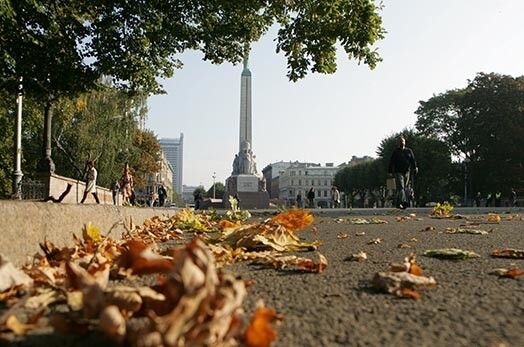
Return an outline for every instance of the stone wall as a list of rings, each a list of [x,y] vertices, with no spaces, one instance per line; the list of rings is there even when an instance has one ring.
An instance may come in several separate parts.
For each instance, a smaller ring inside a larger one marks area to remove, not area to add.
[[[42,253],[38,244],[46,239],[53,242],[57,247],[69,246],[73,245],[72,233],[81,236],[83,225],[90,223],[100,228],[103,235],[107,233],[115,223],[120,222],[130,225],[131,221],[136,225],[142,225],[145,220],[154,216],[171,216],[177,213],[177,209],[161,208],[142,208],[107,205],[87,205],[45,202],[9,200],[0,200],[0,224],[2,228],[0,247],[0,254],[8,259],[17,266],[21,266],[37,252]],[[111,233],[112,239],[120,239],[125,229],[123,225],[118,225]]]
[[[72,188],[68,195],[64,198],[63,203],[79,203],[82,199],[85,188],[85,182],[68,178],[54,174],[52,174],[49,181],[49,195],[58,198],[65,190],[68,184],[72,184]],[[113,204],[111,190],[97,186],[97,194],[101,204]],[[96,203],[92,194],[88,194],[85,204],[94,204]]]

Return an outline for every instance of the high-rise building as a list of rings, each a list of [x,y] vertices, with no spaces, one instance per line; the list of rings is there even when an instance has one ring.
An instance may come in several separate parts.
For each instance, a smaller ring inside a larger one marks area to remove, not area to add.
[[[159,140],[159,144],[164,152],[173,169],[173,188],[180,197],[183,193],[182,187],[183,183],[183,133],[181,133],[179,138],[163,138]]]

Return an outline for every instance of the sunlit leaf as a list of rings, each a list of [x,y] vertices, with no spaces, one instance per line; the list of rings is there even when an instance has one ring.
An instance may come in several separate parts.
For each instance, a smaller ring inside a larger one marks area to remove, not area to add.
[[[99,326],[108,338],[112,341],[119,343],[123,342],[126,332],[126,321],[118,307],[113,305],[109,305],[104,308],[101,313],[99,319]]]
[[[424,256],[438,258],[442,259],[461,260],[472,258],[480,257],[480,255],[474,252],[459,249],[451,248],[442,249],[426,250],[423,254]]]
[[[256,310],[250,323],[248,326],[244,335],[244,342],[249,347],[268,347],[276,338],[276,331],[270,324],[276,321],[282,320],[282,317],[273,310],[262,306]]]
[[[32,284],[33,280],[27,275],[22,271],[18,269],[10,262],[6,260],[0,255],[0,293],[5,291],[11,288],[21,286],[28,286]]]
[[[292,209],[285,212],[283,212],[272,218],[271,217],[271,221],[281,225],[287,229],[292,231],[296,231],[301,230],[306,227],[312,224],[314,220],[313,215],[309,211],[301,209]]]
[[[518,249],[506,249],[502,250],[495,250],[491,252],[491,255],[497,257],[515,258],[520,259],[524,259],[524,250]]]
[[[85,241],[99,242],[103,240],[100,229],[90,223],[88,225],[84,225],[83,229],[82,230],[82,234]]]
[[[133,273],[139,275],[143,274],[162,273],[166,273],[173,269],[173,265],[172,262],[157,254],[153,253],[151,249],[146,246],[143,242],[130,240],[124,244],[125,250],[119,258],[117,262],[119,266],[125,269],[131,269]]]
[[[489,215],[487,219],[490,222],[499,222],[501,221],[501,217],[498,215]]]
[[[372,239],[367,242],[367,244],[371,245],[372,244],[379,244],[383,242],[385,240],[382,238],[374,238],[376,239]]]

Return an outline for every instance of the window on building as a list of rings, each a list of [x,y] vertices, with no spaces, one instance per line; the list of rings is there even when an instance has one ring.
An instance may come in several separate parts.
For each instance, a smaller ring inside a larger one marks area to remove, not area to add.
[[[294,184],[294,180],[291,180],[291,186],[295,185]]]
[[[308,175],[308,171],[306,170],[304,174],[306,177]]]
[[[328,186],[328,181],[326,178],[324,181],[324,185],[327,186]]]
[[[302,185],[301,180],[300,178],[298,181],[298,185],[301,186]]]
[[[291,176],[295,176],[296,174],[296,172],[295,171],[291,171],[290,174]]]
[[[327,197],[327,192],[328,191],[324,190],[324,197]]]

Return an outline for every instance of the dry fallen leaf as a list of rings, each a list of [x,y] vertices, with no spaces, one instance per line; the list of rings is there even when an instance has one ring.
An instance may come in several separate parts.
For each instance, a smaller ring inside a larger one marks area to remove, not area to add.
[[[16,268],[11,262],[7,261],[4,257],[0,255],[0,293],[5,291],[11,288],[21,286],[28,286],[32,284],[33,280],[22,271]]]
[[[264,307],[263,304],[259,304],[259,306],[255,312],[251,321],[244,334],[244,341],[248,347],[265,347],[270,346],[271,342],[276,339],[276,331],[270,324],[274,322],[278,322],[282,320],[282,316],[276,313],[274,310]]]
[[[33,329],[37,326],[34,324],[25,324],[20,322],[15,315],[10,315],[6,320],[4,324],[5,327],[13,332],[17,335],[23,335],[28,330]]]
[[[501,217],[498,215],[489,215],[487,219],[488,221],[493,222],[499,222],[501,221]]]
[[[272,218],[271,217],[271,221],[280,225],[291,231],[297,231],[302,229],[312,224],[314,219],[313,215],[309,211],[301,209],[292,209],[285,212],[283,212]]]
[[[497,257],[504,257],[511,258],[524,259],[524,250],[518,249],[506,249],[502,250],[495,250],[491,252],[491,255]]]
[[[101,313],[99,319],[99,326],[105,334],[110,340],[119,344],[122,343],[125,338],[126,332],[126,321],[118,307],[113,305],[109,305],[104,308]]]
[[[135,241],[131,240],[124,243],[125,250],[118,259],[117,264],[124,269],[131,269],[133,273],[137,275],[157,273],[166,273],[173,269],[173,265],[171,261],[153,252],[147,245],[140,241]]]
[[[385,240],[382,238],[374,238],[376,239],[372,239],[367,242],[367,244],[371,245],[372,244],[379,244],[383,242]]]
[[[493,270],[489,273],[495,274],[501,277],[514,278],[524,275],[524,271],[518,270],[518,268],[507,269],[503,268],[498,268]]]
[[[347,261],[358,261],[356,262],[364,261],[367,259],[367,255],[364,251],[360,251],[360,252],[354,254],[344,259]]]
[[[339,233],[337,236],[338,239],[342,239],[349,238],[349,235],[346,233]]]

